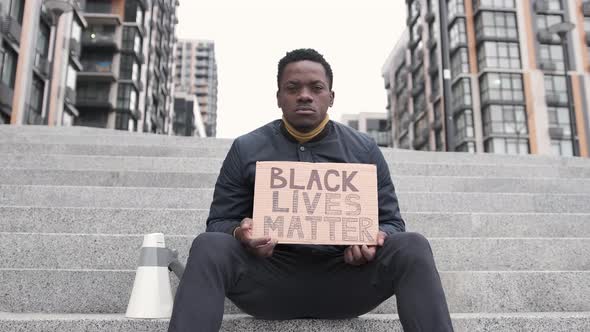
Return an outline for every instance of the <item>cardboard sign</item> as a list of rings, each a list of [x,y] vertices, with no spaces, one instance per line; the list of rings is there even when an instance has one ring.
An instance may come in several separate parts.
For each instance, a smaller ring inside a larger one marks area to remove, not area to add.
[[[347,245],[360,244],[376,244],[378,231],[378,203],[376,166],[365,164],[284,162],[257,162],[256,173],[253,219],[253,234],[255,238],[267,236],[277,239],[279,243]]]

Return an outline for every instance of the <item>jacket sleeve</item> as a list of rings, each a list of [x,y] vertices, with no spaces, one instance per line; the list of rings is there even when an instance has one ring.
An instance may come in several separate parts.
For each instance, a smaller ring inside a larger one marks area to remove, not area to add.
[[[223,163],[216,183],[212,202],[207,221],[207,232],[222,232],[232,234],[234,230],[244,218],[251,217],[252,209],[253,188],[250,188],[244,177],[245,168],[240,159],[240,154],[238,146],[238,140],[235,140],[230,149]]]
[[[384,158],[382,152],[374,142],[370,152],[371,157],[377,168],[378,203],[379,219],[379,229],[389,235],[398,232],[405,232],[405,223],[401,216],[398,201],[393,183],[391,179],[389,168]]]

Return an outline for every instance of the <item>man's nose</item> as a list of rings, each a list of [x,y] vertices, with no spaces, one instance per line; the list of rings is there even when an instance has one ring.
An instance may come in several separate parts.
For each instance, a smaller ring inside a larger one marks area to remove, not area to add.
[[[311,102],[313,99],[309,89],[305,88],[301,89],[299,94],[298,97],[298,101],[301,102]]]

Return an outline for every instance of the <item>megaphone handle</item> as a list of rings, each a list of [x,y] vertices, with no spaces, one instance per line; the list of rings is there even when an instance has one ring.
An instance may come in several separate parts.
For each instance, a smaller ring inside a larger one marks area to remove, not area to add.
[[[183,278],[182,277],[184,273],[185,267],[179,260],[175,258],[175,259],[172,260],[168,266],[168,269],[174,273],[179,279],[179,280]]]

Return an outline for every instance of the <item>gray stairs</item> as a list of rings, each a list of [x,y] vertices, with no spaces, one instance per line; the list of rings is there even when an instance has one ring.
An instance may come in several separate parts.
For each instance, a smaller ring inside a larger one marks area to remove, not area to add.
[[[0,281],[0,331],[166,331],[167,320],[129,320],[123,316],[130,294],[143,233],[165,232],[168,245],[178,249],[183,261],[193,237],[203,231],[214,183],[224,156],[231,144],[230,140],[169,137],[79,127],[65,128],[0,126]],[[523,156],[474,155],[458,153],[429,153],[384,149],[399,196],[402,212],[409,230],[420,232],[429,238],[445,288],[456,331],[590,331],[590,159]],[[390,299],[369,314],[357,319],[341,321],[305,320],[274,322],[256,320],[242,314],[228,301],[222,330],[230,331],[401,331],[394,299]]]

